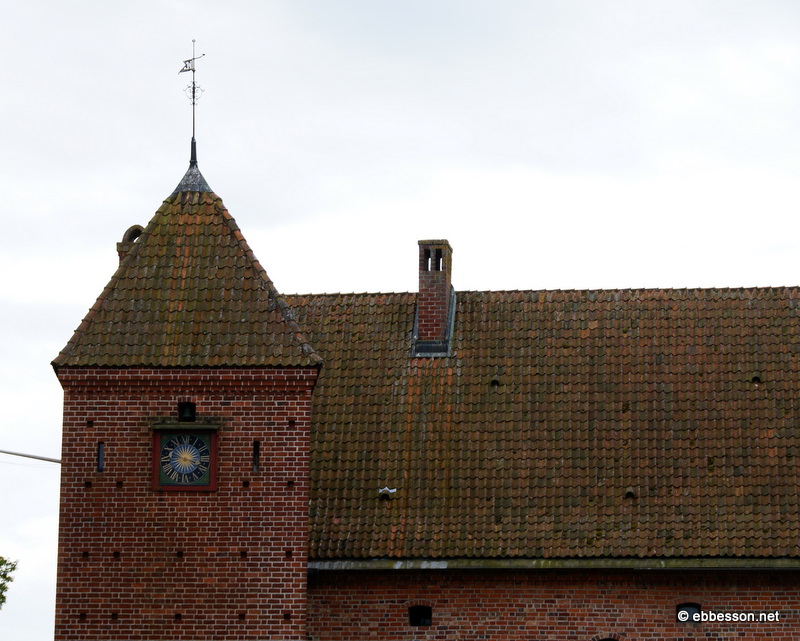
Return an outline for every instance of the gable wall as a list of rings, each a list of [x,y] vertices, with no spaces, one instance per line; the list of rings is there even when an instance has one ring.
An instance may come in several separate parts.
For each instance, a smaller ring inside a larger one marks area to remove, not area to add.
[[[56,641],[67,639],[261,639],[277,634],[283,639],[305,639],[308,466],[311,391],[318,371],[314,368],[234,369],[97,369],[63,368],[57,372],[65,392],[57,598]],[[196,402],[198,421],[220,424],[217,492],[166,492],[152,490],[152,423],[176,418],[179,401]],[[97,472],[97,442],[105,442],[105,471]],[[253,443],[261,441],[259,472],[253,471]]]
[[[348,639],[394,640],[411,639],[470,639],[560,641],[595,641],[608,638],[632,641],[675,639],[748,639],[795,640],[800,626],[800,571],[763,572],[701,571],[460,571],[434,570],[381,572],[359,571],[321,571],[309,578],[309,638],[314,641],[330,641]],[[676,621],[676,605],[689,602],[699,602],[706,613],[778,612],[778,622],[710,622],[680,625]],[[432,627],[410,627],[407,609],[414,604],[432,606]]]

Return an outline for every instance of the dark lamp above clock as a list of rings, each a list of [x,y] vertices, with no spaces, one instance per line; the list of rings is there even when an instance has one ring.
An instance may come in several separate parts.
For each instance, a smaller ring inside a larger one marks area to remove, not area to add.
[[[180,402],[178,405],[178,416],[180,422],[194,422],[196,419],[196,404],[192,402]]]

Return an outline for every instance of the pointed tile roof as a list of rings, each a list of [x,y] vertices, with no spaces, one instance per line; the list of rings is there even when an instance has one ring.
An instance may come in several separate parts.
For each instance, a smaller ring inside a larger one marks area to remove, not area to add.
[[[142,366],[175,367],[237,366],[314,366],[322,362],[304,337],[289,308],[254,255],[220,198],[209,189],[194,163],[177,189],[163,204],[122,261],[118,269],[64,349],[53,362],[53,366]]]

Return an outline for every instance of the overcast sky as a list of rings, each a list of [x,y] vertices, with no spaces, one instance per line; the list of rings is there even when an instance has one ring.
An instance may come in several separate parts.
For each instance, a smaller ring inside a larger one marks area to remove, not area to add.
[[[0,360],[0,449],[60,457],[61,390],[49,365],[116,269],[115,244],[131,224],[145,225],[180,180],[188,164],[192,109],[183,91],[191,77],[177,73],[197,39],[198,81],[205,91],[197,109],[197,136],[201,171],[237,221],[280,292],[415,291],[417,239],[448,238],[453,246],[456,290],[780,286],[800,283],[798,192],[800,163],[800,3],[792,0],[550,0],[422,0],[100,1],[13,0],[5,4],[0,29],[0,270]],[[20,562],[0,618],[3,641],[46,641],[52,638],[57,530],[58,465],[0,455],[0,554]]]

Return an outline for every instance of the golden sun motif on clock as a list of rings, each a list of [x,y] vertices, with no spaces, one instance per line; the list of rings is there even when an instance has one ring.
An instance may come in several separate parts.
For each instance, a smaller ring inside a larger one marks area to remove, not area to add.
[[[178,445],[174,448],[169,456],[169,465],[180,474],[190,474],[199,468],[201,464],[201,459],[200,450],[192,444],[185,443]]]

